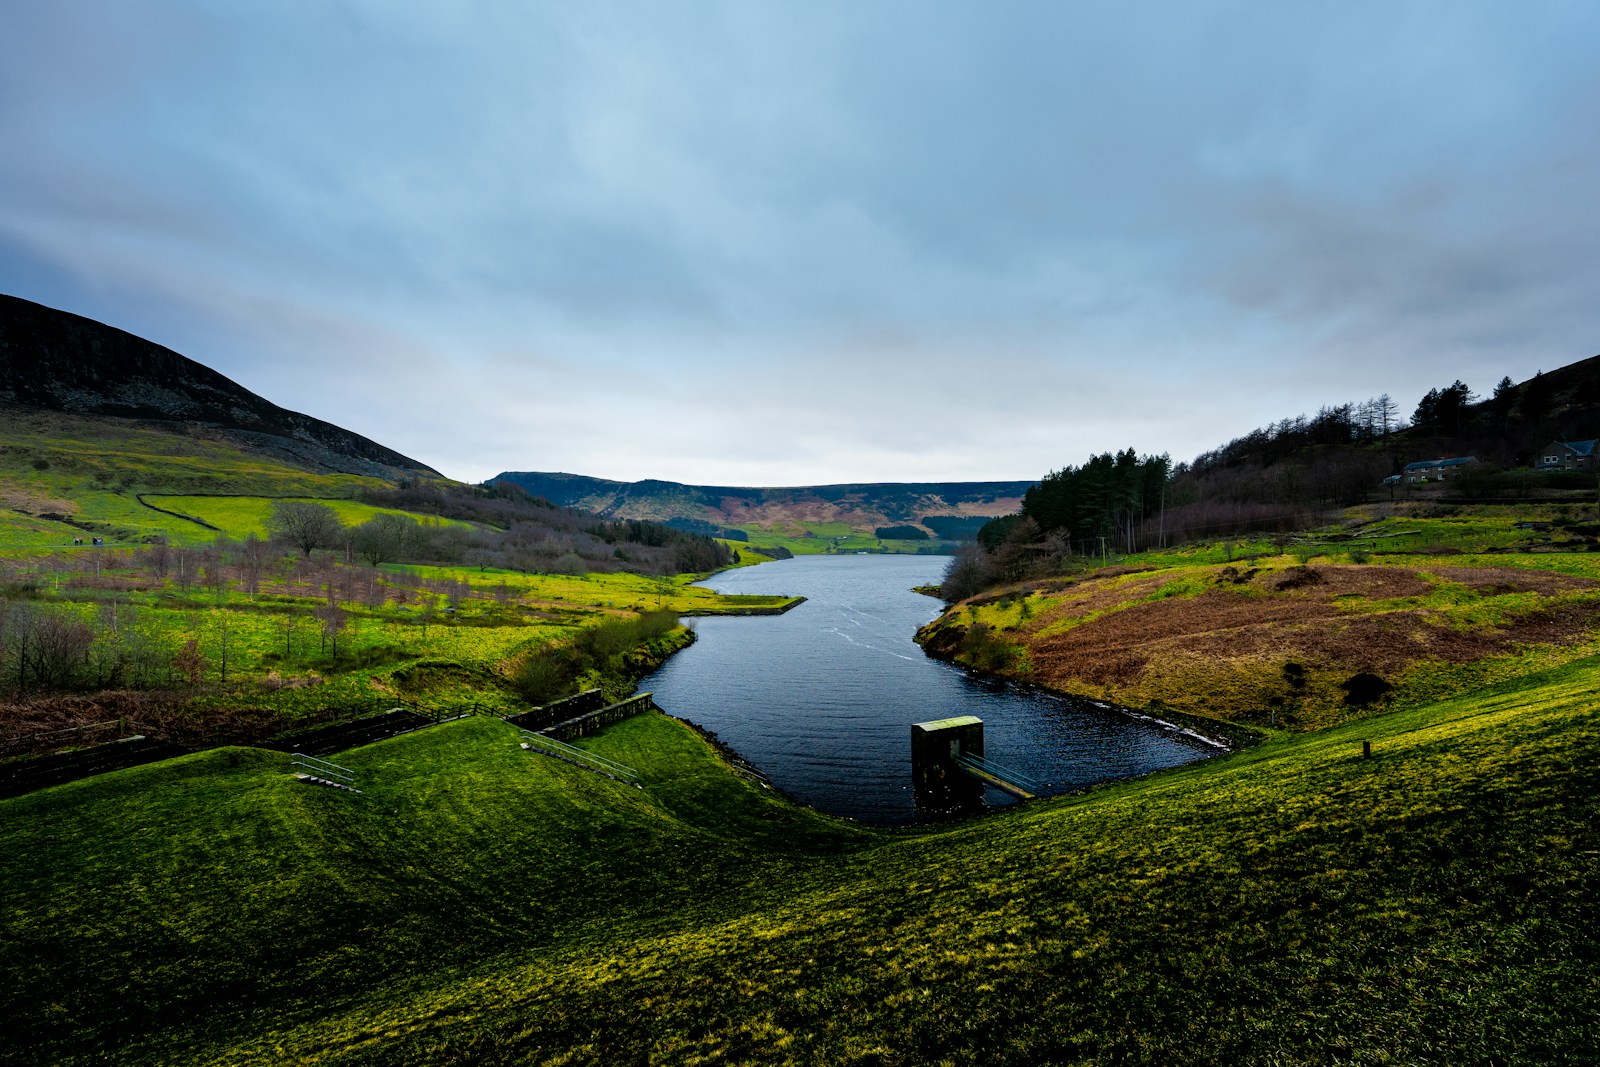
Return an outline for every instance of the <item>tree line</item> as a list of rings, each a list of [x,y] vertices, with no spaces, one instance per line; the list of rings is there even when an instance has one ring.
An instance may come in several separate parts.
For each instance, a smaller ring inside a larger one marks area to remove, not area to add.
[[[711,537],[641,520],[608,520],[573,509],[557,507],[508,481],[485,486],[450,486],[418,481],[363,495],[364,503],[456,520],[473,525],[422,524],[409,515],[383,513],[355,526],[345,526],[330,506],[312,501],[276,500],[267,526],[273,537],[308,555],[316,549],[341,550],[350,561],[359,559],[373,566],[393,562],[494,567],[530,573],[606,573],[625,571],[651,575],[709,572],[731,564],[731,549]]]
[[[1424,393],[1408,417],[1391,395],[1322,407],[1314,414],[1283,418],[1174,466],[1166,456],[1140,456],[1132,449],[1092,456],[1083,465],[1050,472],[1026,493],[1019,513],[990,521],[980,529],[977,540],[951,560],[945,593],[966,596],[995,583],[1060,569],[1063,562],[1209,538],[1226,538],[1251,533],[1282,533],[1315,524],[1318,513],[1367,499],[1383,480],[1414,459],[1466,454],[1507,464],[1532,462],[1535,450],[1552,435],[1567,439],[1600,426],[1600,369],[1563,374],[1560,386],[1542,373],[1519,385],[1504,376],[1486,402],[1460,380]]]

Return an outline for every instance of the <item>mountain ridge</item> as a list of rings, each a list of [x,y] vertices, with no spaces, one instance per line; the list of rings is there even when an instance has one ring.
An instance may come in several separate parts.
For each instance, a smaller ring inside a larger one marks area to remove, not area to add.
[[[212,430],[243,448],[320,471],[388,478],[416,475],[440,476],[437,471],[373,440],[318,418],[282,408],[199,362],[149,340],[107,324],[10,295],[0,294],[0,405],[89,416],[124,418],[182,433],[199,427]]]
[[[502,472],[489,482],[511,482],[558,505],[580,507],[609,518],[704,521],[726,526],[842,522],[861,529],[892,524],[922,524],[926,517],[979,518],[1009,514],[1020,508],[1021,496],[1036,480],[964,482],[892,482],[783,487],[749,487],[698,485],[654,479],[627,482],[561,472]]]

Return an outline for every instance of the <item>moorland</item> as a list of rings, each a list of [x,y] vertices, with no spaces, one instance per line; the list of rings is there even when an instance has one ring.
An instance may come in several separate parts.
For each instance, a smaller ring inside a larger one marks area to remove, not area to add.
[[[573,743],[634,770],[637,786],[529,751],[508,716],[586,687],[626,696],[640,673],[691,639],[680,614],[785,610],[789,601],[723,598],[691,584],[696,574],[765,560],[756,543],[568,510],[509,486],[461,486],[365,448],[347,463],[328,433],[314,447],[264,440],[293,419],[229,428],[201,413],[77,411],[11,399],[0,423],[0,773],[132,730],[158,731],[188,752],[0,799],[0,1062],[22,1064],[966,1063],[1537,1064],[1590,1062],[1599,1025],[1597,797],[1600,560],[1582,499],[1477,503],[1438,491],[1326,509],[1295,529],[1255,528],[1237,507],[1225,536],[1136,538],[1148,514],[1098,535],[1041,533],[1013,520],[992,537],[992,569],[923,634],[924,647],[973,668],[1202,722],[1236,741],[1230,755],[957,823],[884,830],[795,806],[681,719],[648,710]],[[427,726],[334,753],[360,791],[309,785],[268,741],[396,705],[417,710]]]

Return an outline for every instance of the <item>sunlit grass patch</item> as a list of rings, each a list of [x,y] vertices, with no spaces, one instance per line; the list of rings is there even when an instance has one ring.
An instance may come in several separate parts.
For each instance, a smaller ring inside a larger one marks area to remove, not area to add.
[[[251,534],[264,538],[269,535],[268,522],[276,498],[240,496],[181,496],[147,495],[146,499],[156,506],[179,514],[196,518],[237,539],[242,539]],[[344,526],[357,526],[380,514],[407,515],[425,526],[448,526],[470,528],[469,523],[427,515],[413,514],[395,509],[376,507],[351,500],[318,499],[314,502],[331,508]]]
[[[161,534],[174,544],[207,543],[216,535],[200,527],[158,513],[138,503],[139,494],[252,493],[264,496],[354,497],[362,490],[386,486],[380,479],[340,474],[313,474],[246,451],[220,438],[147,430],[128,420],[77,417],[57,412],[13,412],[0,427],[0,498],[13,499],[6,507],[22,507],[36,516],[48,512],[63,513],[113,541],[130,542]],[[12,540],[19,531],[8,524],[0,524],[0,548],[33,546],[27,536]],[[53,504],[36,506],[16,502],[19,493]]]

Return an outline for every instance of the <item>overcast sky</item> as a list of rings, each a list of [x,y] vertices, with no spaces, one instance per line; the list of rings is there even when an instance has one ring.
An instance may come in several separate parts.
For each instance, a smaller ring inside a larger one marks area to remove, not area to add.
[[[1547,2],[822,2],[628,3],[11,0],[0,36],[0,290],[102,320],[183,352],[277,403],[358,431],[462,480],[518,469],[745,485],[1026,478],[1126,446],[1183,460],[1280,417],[1390,392],[1408,414],[1424,391],[1462,378],[1479,393],[1600,351],[1600,4]]]

